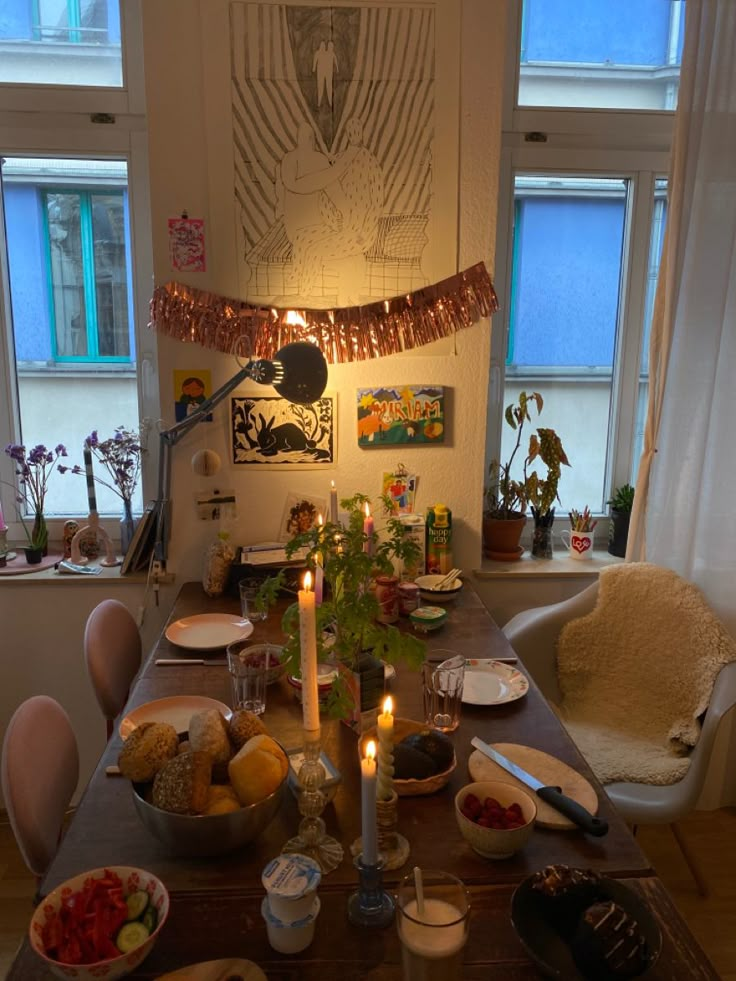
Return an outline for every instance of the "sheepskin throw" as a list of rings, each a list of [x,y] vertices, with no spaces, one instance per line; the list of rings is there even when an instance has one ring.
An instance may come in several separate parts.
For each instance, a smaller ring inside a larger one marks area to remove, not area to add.
[[[716,677],[723,664],[736,660],[736,644],[709,607],[701,592],[674,572],[649,563],[623,563],[601,571],[596,608],[589,614],[565,624],[558,639],[557,670],[562,700],[560,715],[568,731],[602,783],[622,781],[665,785],[681,780],[689,767],[688,754],[700,736],[700,717],[708,705]]]

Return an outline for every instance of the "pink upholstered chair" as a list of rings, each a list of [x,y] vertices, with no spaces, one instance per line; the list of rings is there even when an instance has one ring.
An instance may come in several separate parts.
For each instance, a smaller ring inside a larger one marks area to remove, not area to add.
[[[38,877],[42,876],[56,853],[65,813],[77,785],[79,773],[79,758],[75,735],[68,716],[58,702],[46,695],[37,695],[23,702],[13,715],[6,731],[1,758],[1,779],[4,802],[19,849],[28,868]]]
[[[131,684],[140,667],[141,659],[141,639],[134,618],[122,603],[112,598],[101,602],[91,613],[86,624],[84,639],[84,648],[87,670],[99,704],[107,723],[107,739],[112,735],[113,723],[126,703]]]

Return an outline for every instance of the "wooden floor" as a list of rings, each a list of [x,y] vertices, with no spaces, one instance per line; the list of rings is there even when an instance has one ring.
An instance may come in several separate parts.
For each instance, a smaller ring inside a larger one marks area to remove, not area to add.
[[[682,831],[709,885],[710,893],[706,899],[700,897],[669,829],[659,826],[639,829],[638,839],[696,937],[725,981],[736,981],[736,854],[734,848],[736,837],[736,807],[713,812],[697,812],[681,823]],[[7,821],[0,821],[0,977],[5,978],[16,949],[27,929],[36,884],[22,862]]]

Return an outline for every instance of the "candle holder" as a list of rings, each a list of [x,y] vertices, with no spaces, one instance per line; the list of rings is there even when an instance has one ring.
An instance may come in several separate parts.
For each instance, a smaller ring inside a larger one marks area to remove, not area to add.
[[[301,791],[298,797],[298,805],[302,818],[299,827],[298,835],[288,841],[284,847],[283,852],[296,852],[307,855],[318,863],[323,873],[327,874],[338,866],[342,860],[344,852],[341,844],[334,838],[326,834],[325,822],[320,816],[327,803],[327,797],[322,788],[326,779],[326,772],[320,758],[321,749],[319,729],[315,732],[305,731],[304,752],[304,761],[300,767],[298,775]]]
[[[400,868],[407,862],[410,851],[409,841],[402,835],[396,831],[398,820],[398,796],[392,789],[392,795],[388,800],[376,800],[377,823],[378,831],[377,838],[379,851],[383,869],[394,870]],[[362,853],[362,837],[358,837],[351,846],[351,853],[355,858]]]
[[[359,874],[358,891],[348,897],[348,918],[353,925],[385,928],[393,921],[395,909],[394,899],[383,890],[382,881],[383,862],[379,859],[375,865],[364,865],[361,854],[356,857],[354,862]]]
[[[11,561],[16,558],[17,553],[8,549],[7,540],[7,527],[2,527],[0,530],[0,556],[4,557],[6,561]]]

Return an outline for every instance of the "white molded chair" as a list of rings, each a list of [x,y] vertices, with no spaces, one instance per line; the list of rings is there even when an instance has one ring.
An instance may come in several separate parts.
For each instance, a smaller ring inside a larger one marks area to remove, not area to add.
[[[2,747],[1,770],[2,791],[11,826],[24,861],[32,873],[39,878],[44,874],[57,850],[65,814],[77,785],[79,774],[79,757],[75,735],[68,716],[58,702],[44,694],[30,698],[21,704],[12,717],[7,729]]]
[[[112,735],[114,721],[122,710],[127,700],[131,684],[140,667],[142,646],[138,628],[132,615],[122,603],[114,599],[103,600],[91,613],[86,624],[84,638],[84,650],[87,670],[99,704],[107,724],[107,739]]]
[[[701,894],[707,896],[707,887],[675,823],[695,808],[704,786],[711,754],[721,720],[736,704],[736,663],[730,663],[722,668],[717,676],[702,726],[700,737],[690,756],[691,762],[684,779],[668,786],[621,782],[609,783],[604,789],[625,820],[633,824],[669,824]],[[557,681],[556,664],[557,641],[563,626],[570,620],[588,615],[595,607],[598,591],[597,582],[571,598],[553,605],[527,610],[514,616],[503,628],[503,632],[547,699],[559,704],[561,697]]]

